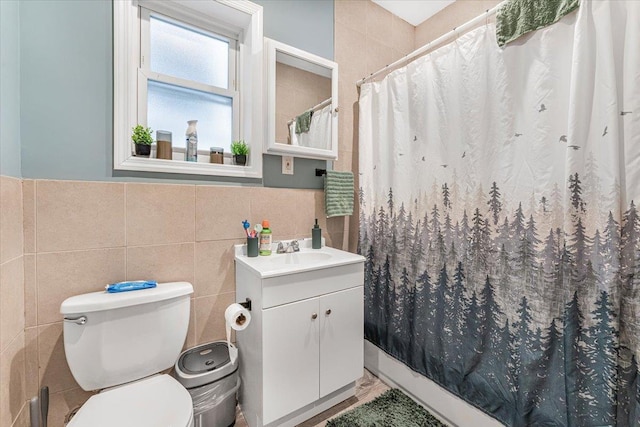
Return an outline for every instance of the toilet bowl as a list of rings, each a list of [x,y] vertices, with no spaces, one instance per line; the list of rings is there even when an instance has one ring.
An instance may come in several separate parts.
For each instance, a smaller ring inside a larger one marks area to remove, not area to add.
[[[98,292],[71,297],[63,302],[60,310],[64,318],[64,345],[66,358],[74,378],[83,389],[88,391],[101,390],[83,405],[67,425],[73,427],[190,427],[194,425],[192,399],[188,391],[176,380],[168,375],[159,373],[173,366],[179,355],[185,340],[189,322],[191,284],[184,282],[160,284],[155,288],[116,294]]]

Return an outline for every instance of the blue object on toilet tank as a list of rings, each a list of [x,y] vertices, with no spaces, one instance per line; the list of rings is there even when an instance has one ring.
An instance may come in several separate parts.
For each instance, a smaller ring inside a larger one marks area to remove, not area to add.
[[[151,288],[154,288],[158,285],[156,281],[127,281],[108,285],[106,287],[106,291],[110,293],[116,293],[123,292],[132,291]]]

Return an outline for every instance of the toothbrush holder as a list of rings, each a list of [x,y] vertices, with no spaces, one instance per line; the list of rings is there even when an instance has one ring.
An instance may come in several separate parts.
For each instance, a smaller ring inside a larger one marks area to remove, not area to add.
[[[259,239],[256,235],[256,237],[247,237],[247,256],[250,257],[257,257],[259,253]]]

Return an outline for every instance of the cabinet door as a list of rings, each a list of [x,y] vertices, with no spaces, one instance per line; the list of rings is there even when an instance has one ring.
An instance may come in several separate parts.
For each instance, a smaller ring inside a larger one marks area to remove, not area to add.
[[[319,325],[321,320],[318,297],[263,310],[263,405],[264,425],[269,423],[319,399]]]
[[[321,319],[320,334],[320,398],[361,377],[363,373],[363,347],[364,343],[363,332],[364,323],[363,294],[363,286],[333,293],[320,297],[320,311],[319,315]]]

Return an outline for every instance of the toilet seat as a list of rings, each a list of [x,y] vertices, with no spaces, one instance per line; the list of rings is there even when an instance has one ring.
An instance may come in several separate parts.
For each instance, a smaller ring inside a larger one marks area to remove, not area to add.
[[[191,427],[193,423],[193,413],[192,400],[188,391],[173,378],[167,375],[158,375],[125,385],[107,390],[93,396],[83,405],[67,426],[76,427]]]

